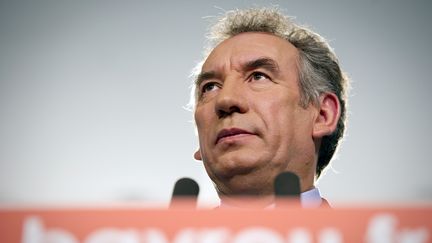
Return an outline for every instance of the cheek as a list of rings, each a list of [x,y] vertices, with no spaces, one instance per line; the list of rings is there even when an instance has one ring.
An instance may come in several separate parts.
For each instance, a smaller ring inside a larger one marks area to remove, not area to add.
[[[284,109],[280,109],[274,110],[269,111],[273,113],[269,117],[268,122],[267,120],[270,136],[271,134],[271,142],[273,146],[281,147],[278,149],[284,149],[288,148],[287,144],[291,142],[294,132],[295,128],[293,124],[292,117],[289,113],[289,109],[283,108]]]
[[[197,129],[200,135],[202,134],[202,130],[206,127],[206,113],[204,107],[197,107],[195,111],[194,117],[196,126],[197,126]]]
[[[267,127],[275,133],[280,135],[286,134],[287,132],[292,130],[293,123],[295,116],[295,108],[293,104],[289,100],[285,99],[279,99],[278,101],[270,102],[265,102],[261,103],[262,106],[260,110],[262,111],[262,116]],[[271,101],[273,99],[269,98],[267,99]]]
[[[284,153],[291,149],[295,148],[300,138],[305,136],[307,131],[305,129],[308,125],[309,121],[303,117],[302,108],[297,103],[296,99],[289,99],[285,97],[281,97],[277,102],[266,102],[265,106],[261,107],[262,115],[266,128],[268,137],[267,143],[273,147],[273,151],[277,150],[277,153]]]
[[[200,145],[201,146],[202,146],[208,142],[205,142],[209,139],[212,119],[212,114],[209,109],[208,107],[197,107],[194,115],[195,121],[197,128]]]

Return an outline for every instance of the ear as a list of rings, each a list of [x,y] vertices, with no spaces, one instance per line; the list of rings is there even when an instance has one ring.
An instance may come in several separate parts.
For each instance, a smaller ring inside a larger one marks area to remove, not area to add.
[[[200,148],[198,148],[198,149],[194,154],[194,159],[202,161],[202,156],[201,155]]]
[[[320,138],[324,136],[329,135],[334,132],[337,126],[340,116],[341,111],[340,110],[340,105],[338,97],[332,93],[323,93],[320,97],[319,112],[314,122],[313,131],[313,138]]]

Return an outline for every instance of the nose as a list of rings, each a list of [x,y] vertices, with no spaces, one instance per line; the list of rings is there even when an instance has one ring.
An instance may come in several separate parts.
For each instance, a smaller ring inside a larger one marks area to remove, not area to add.
[[[234,80],[225,80],[224,84],[218,94],[216,99],[215,108],[216,115],[220,118],[224,118],[232,115],[235,113],[246,113],[248,110],[248,103],[245,94],[246,90],[243,86]]]

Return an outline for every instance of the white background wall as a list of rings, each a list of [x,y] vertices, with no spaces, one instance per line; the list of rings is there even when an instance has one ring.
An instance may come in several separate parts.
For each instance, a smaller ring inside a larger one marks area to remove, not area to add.
[[[0,1],[0,204],[54,204],[73,203],[151,202],[168,203],[174,182],[180,177],[187,176],[197,179],[201,186],[201,204],[216,203],[216,194],[200,162],[194,161],[192,155],[198,143],[194,131],[191,113],[183,109],[189,98],[189,72],[200,58],[206,30],[211,20],[206,16],[218,16],[223,9],[244,8],[255,4],[262,5],[268,1],[156,1]],[[307,1],[273,1],[299,22],[310,26],[329,40],[340,58],[343,67],[353,80],[350,98],[348,135],[333,166],[318,183],[322,192],[332,203],[432,202],[432,182],[429,175],[432,168],[430,156],[432,112],[429,94],[432,90],[430,75],[432,68],[432,27],[431,2],[378,0],[354,1]]]

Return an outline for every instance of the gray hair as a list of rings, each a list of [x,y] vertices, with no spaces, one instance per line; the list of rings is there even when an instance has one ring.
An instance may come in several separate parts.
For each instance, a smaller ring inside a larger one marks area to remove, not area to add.
[[[324,169],[330,162],[338,147],[340,141],[344,134],[346,117],[346,108],[347,92],[349,80],[346,75],[342,72],[337,58],[333,51],[324,38],[305,27],[297,25],[288,17],[284,15],[276,8],[254,8],[250,9],[227,11],[211,29],[208,38],[208,46],[205,52],[205,57],[209,54],[213,48],[223,41],[244,32],[263,32],[272,34],[286,40],[296,47],[299,53],[299,58],[298,62],[299,70],[300,106],[305,107],[311,103],[315,105],[319,105],[319,98],[322,93],[334,93],[339,99],[341,111],[341,115],[337,124],[337,127],[333,133],[322,138],[318,158],[316,173],[318,178]],[[193,84],[192,91],[191,104],[193,108],[197,95],[196,87]],[[201,70],[203,62],[200,62],[195,68],[192,76],[196,78]]]

